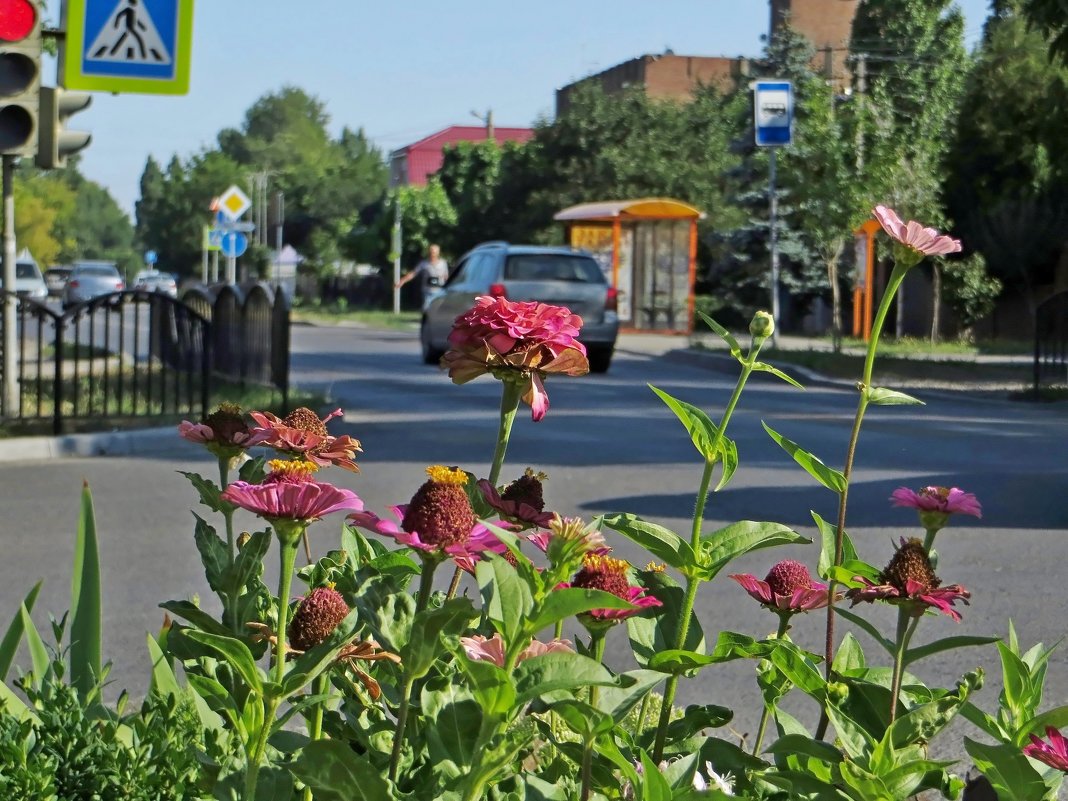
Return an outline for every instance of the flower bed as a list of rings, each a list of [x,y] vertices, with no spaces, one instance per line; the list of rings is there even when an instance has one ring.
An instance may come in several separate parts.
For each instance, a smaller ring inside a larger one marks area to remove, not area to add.
[[[894,244],[896,264],[876,318],[842,471],[765,425],[770,437],[840,504],[835,522],[813,515],[819,533],[812,564],[770,558],[765,576],[729,572],[733,559],[758,550],[809,541],[783,523],[747,519],[707,532],[704,513],[713,489],[726,488],[738,468],[737,448],[726,432],[752,372],[796,381],[758,358],[775,322],[763,312],[752,320],[748,349],[707,316],[741,366],[736,388],[716,422],[706,411],[653,387],[695,445],[698,479],[691,530],[681,533],[622,511],[586,521],[553,513],[537,468],[504,472],[510,436],[521,403],[530,407],[534,424],[551,425],[546,379],[588,371],[579,318],[563,308],[484,297],[458,319],[443,364],[456,385],[487,375],[500,381],[502,401],[490,474],[481,478],[457,466],[433,465],[387,508],[326,481],[331,469],[359,470],[360,441],[329,433],[330,420],[302,407],[283,418],[224,405],[202,422],[183,422],[179,435],[202,445],[215,460],[220,482],[185,473],[207,511],[198,516],[193,538],[222,611],[218,618],[190,601],[165,601],[172,622],[149,643],[153,681],[146,701],[133,713],[101,705],[100,590],[91,499],[84,491],[71,616],[55,626],[51,655],[30,618],[38,588],[31,592],[0,646],[0,674],[7,674],[20,640],[27,644],[33,667],[12,686],[0,683],[0,798],[441,799],[448,801],[586,799],[902,799],[924,792],[957,799],[966,788],[951,764],[930,758],[929,745],[958,714],[978,728],[964,745],[988,785],[1003,799],[1053,799],[1068,765],[1068,750],[1058,727],[1068,724],[1068,707],[1038,713],[1049,649],[1022,649],[1013,634],[997,645],[1006,682],[995,712],[986,713],[973,703],[983,671],[966,674],[951,688],[928,687],[909,672],[912,665],[958,648],[991,644],[995,638],[951,635],[911,647],[918,625],[947,627],[966,613],[969,589],[942,579],[954,570],[939,562],[934,540],[956,520],[983,513],[978,498],[956,487],[898,488],[889,502],[916,511],[919,534],[867,562],[847,535],[848,498],[859,434],[868,406],[919,403],[904,393],[871,385],[872,369],[886,312],[907,271],[925,256],[955,252],[960,244],[878,206],[874,212]],[[724,662],[751,661],[764,709],[752,742],[725,735],[733,710],[711,703],[675,707],[679,684]],[[733,580],[740,601],[761,604],[778,624],[770,637],[723,630],[708,646],[693,607],[703,586],[724,576]],[[797,614],[826,616],[823,642],[794,642],[789,633]],[[603,660],[607,639],[629,640],[634,662],[616,673]],[[811,732],[781,706],[786,695],[806,699],[820,718]],[[893,605],[898,617],[893,631],[883,632],[862,615],[873,604]],[[652,561],[640,568],[613,555],[620,536],[646,550]],[[886,655],[867,655],[854,634],[835,632],[839,619],[871,638]],[[344,521],[338,548],[324,548],[324,518]],[[267,558],[278,558],[280,583],[274,592],[261,580]],[[255,531],[237,533],[238,510],[262,520]],[[574,619],[585,633],[567,640],[564,625]],[[478,592],[460,592],[465,575]]]

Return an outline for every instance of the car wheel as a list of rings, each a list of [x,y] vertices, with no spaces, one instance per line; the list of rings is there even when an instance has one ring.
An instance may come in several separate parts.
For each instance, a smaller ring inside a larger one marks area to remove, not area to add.
[[[614,349],[611,345],[607,347],[587,348],[587,356],[589,363],[591,373],[604,373],[608,371],[612,358]]]
[[[431,344],[430,337],[429,328],[425,319],[421,322],[420,333],[420,338],[423,363],[428,364],[437,365],[445,352],[436,348]]]

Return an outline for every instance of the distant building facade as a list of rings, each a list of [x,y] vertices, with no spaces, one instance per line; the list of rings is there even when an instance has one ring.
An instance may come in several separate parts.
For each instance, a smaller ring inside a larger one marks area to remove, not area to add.
[[[479,126],[451,126],[390,153],[390,186],[425,186],[429,177],[441,168],[444,157],[444,147],[458,143],[484,141],[487,137],[487,128]],[[495,127],[492,136],[499,145],[509,142],[527,142],[534,134],[533,128]]]
[[[558,116],[566,111],[577,87],[597,83],[606,94],[620,93],[631,87],[641,88],[649,97],[687,100],[699,85],[712,85],[726,92],[749,79],[751,59],[743,57],[680,56],[668,51],[661,55],[643,55],[581,79],[558,89],[556,93],[556,112]],[[846,61],[852,23],[859,0],[769,0],[770,15],[769,32],[773,36],[788,19],[792,28],[810,40],[817,51],[812,66],[829,77],[838,92],[850,85],[851,75]]]

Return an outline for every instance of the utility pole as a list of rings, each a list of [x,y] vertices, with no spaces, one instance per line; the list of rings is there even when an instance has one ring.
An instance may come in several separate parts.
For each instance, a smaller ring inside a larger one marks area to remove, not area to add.
[[[393,296],[393,314],[400,314],[400,289],[398,285],[400,280],[401,274],[402,228],[402,210],[399,193],[394,194],[395,214],[392,235],[393,283],[394,287]]]
[[[475,111],[471,111],[471,115],[484,123],[486,131],[486,140],[495,141],[495,133],[492,109],[488,109],[485,115],[481,115]]]
[[[857,111],[856,116],[857,121],[855,134],[856,140],[856,166],[858,177],[864,166],[864,151],[863,120],[865,109],[866,81],[866,54],[859,52],[856,56]]]
[[[3,298],[3,357],[2,396],[4,416],[10,418],[17,414],[19,399],[19,386],[15,379],[17,342],[15,318],[17,301],[15,291],[16,272],[15,208],[13,193],[13,176],[15,168],[15,156],[4,154],[2,158],[2,189],[4,228],[3,237],[3,286],[6,291]]]

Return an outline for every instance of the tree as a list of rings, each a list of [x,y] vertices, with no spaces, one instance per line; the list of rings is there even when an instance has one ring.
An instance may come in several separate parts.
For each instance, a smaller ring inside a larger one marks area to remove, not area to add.
[[[1048,50],[1050,58],[1059,60],[1062,65],[1068,66],[1068,11],[1063,0],[1024,0],[1022,10],[1031,25],[1049,40]],[[994,0],[996,6],[1005,0]]]
[[[38,171],[20,177],[14,182],[15,224],[17,249],[27,248],[42,268],[60,262],[63,254],[71,251],[73,243],[63,235],[61,220],[71,215],[75,204],[75,193],[55,176]]]

